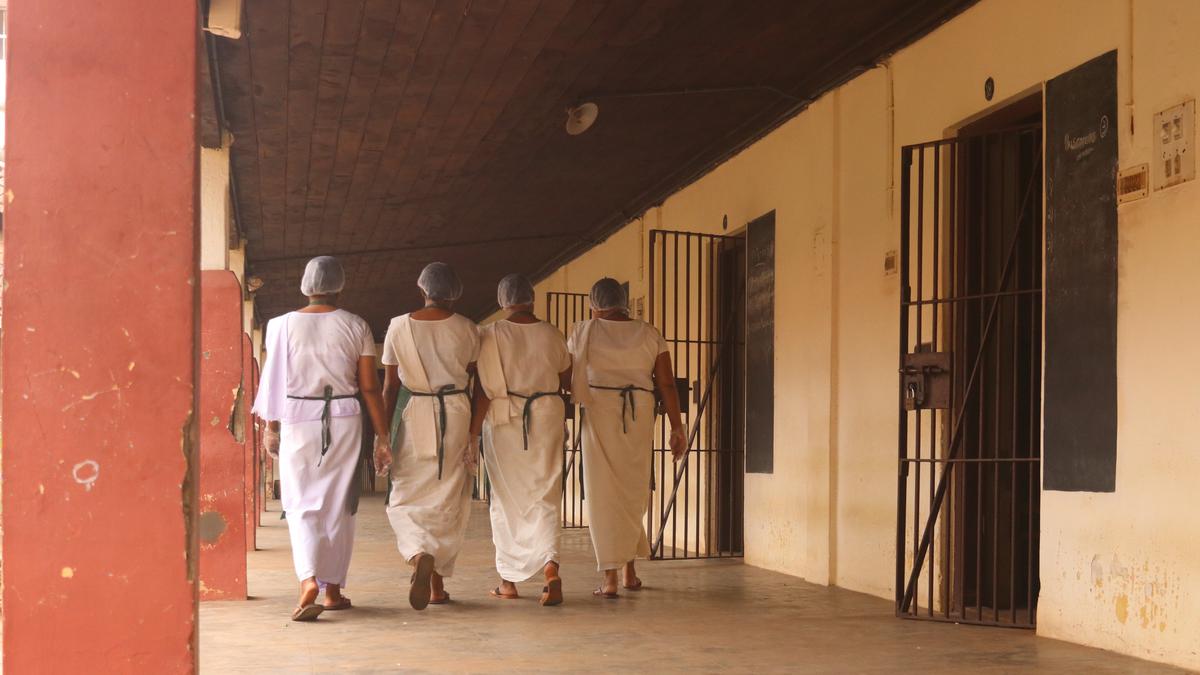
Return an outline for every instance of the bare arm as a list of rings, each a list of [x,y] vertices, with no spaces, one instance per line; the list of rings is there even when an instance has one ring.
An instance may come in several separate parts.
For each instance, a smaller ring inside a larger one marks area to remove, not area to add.
[[[376,438],[374,458],[375,471],[380,475],[384,475],[389,472],[392,460],[391,453],[390,421],[392,416],[387,413],[394,410],[398,396],[400,384],[397,365],[385,366],[385,378],[383,390],[381,395],[377,393],[374,397],[381,407],[379,411],[379,420],[372,413],[372,421],[376,428]],[[371,382],[378,383],[374,371],[373,358],[372,360]],[[366,394],[364,390],[364,399],[369,401]],[[360,363],[360,380],[362,380],[361,369]],[[382,432],[378,431],[382,425]],[[370,411],[370,402],[367,407]]]
[[[483,423],[490,408],[490,401],[480,381],[476,377],[472,398],[472,417],[470,427],[470,437],[474,438],[481,435]]]
[[[388,364],[385,368],[385,375],[382,395],[382,399],[385,411],[390,411],[393,415],[396,404],[401,384],[398,372],[398,366]]]
[[[389,432],[389,422],[381,392],[380,385],[376,371],[374,357],[362,355],[359,359],[357,377],[359,390],[373,426],[376,436],[386,438]]]
[[[670,443],[673,457],[677,460],[686,452],[687,441],[683,427],[680,407],[671,360],[670,354],[665,352],[659,354],[655,362],[653,379],[666,411],[671,427]]]
[[[560,387],[561,391],[567,394],[571,394],[572,384],[572,375],[573,369],[569,366],[566,370],[559,373]]]

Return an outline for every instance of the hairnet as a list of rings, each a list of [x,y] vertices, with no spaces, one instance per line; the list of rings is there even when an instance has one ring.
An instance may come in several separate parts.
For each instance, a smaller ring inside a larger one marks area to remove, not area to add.
[[[498,304],[502,308],[534,304],[534,288],[530,281],[525,277],[519,274],[509,274],[500,281],[497,291],[497,298]]]
[[[628,310],[628,300],[626,291],[620,283],[614,279],[605,277],[594,283],[590,293],[590,300],[593,310],[610,310],[615,309]]]
[[[300,286],[302,293],[307,296],[331,295],[341,292],[345,285],[345,274],[342,266],[336,258],[329,256],[320,256],[312,259],[307,263]]]
[[[429,299],[443,301],[455,301],[464,293],[462,283],[451,266],[442,262],[434,262],[427,265],[422,271],[418,278],[417,285]]]

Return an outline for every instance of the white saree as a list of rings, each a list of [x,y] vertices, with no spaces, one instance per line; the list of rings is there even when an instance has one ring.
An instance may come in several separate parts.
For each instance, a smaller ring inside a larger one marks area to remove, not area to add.
[[[418,321],[406,315],[393,319],[385,339],[383,363],[397,366],[403,384],[414,393],[403,412],[403,424],[394,451],[387,514],[397,539],[398,550],[407,562],[422,552],[434,556],[436,572],[445,577],[451,576],[464,538],[470,512],[472,480],[462,458],[468,440],[471,411],[469,395],[453,394],[440,397],[426,395],[445,388],[464,391],[468,382],[467,365],[477,359],[479,346],[478,330],[474,323],[458,314],[439,321]],[[439,461],[439,441],[443,452]],[[444,411],[445,427],[441,422]]]
[[[583,473],[589,528],[599,570],[618,569],[636,558],[649,556],[649,545],[644,523],[648,502],[655,420],[652,372],[658,355],[667,351],[667,345],[656,329],[640,320],[620,321],[593,319],[577,324],[570,343],[574,360],[573,393],[584,408],[582,444]]]
[[[561,519],[564,407],[559,392],[559,373],[570,367],[570,357],[563,337],[556,327],[544,322],[522,324],[501,320],[481,329],[480,381],[491,402],[487,420],[488,432],[485,436],[485,463],[491,487],[490,517],[498,572],[505,581],[522,582],[540,572],[548,562],[557,562]]]

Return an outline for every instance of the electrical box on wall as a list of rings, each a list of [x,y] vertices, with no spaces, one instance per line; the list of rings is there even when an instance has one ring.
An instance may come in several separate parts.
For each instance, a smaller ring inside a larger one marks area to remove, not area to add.
[[[1154,139],[1154,159],[1152,163],[1154,176],[1154,189],[1161,189],[1194,179],[1196,174],[1195,153],[1195,103],[1194,99],[1155,114],[1152,132]]]

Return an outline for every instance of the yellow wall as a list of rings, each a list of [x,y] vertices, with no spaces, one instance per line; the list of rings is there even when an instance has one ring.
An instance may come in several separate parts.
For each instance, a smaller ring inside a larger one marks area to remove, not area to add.
[[[230,168],[229,150],[227,145],[222,149],[201,148],[200,161],[201,247],[201,270],[229,270],[229,229],[231,225],[229,194]]]
[[[773,475],[749,475],[746,484],[745,562],[889,598],[893,595],[896,506],[896,379],[898,278],[883,271],[885,255],[899,247],[899,150],[902,145],[944,137],[969,120],[1041,87],[1044,81],[1110,49],[1119,49],[1120,165],[1125,168],[1150,159],[1152,114],[1200,93],[1200,53],[1194,45],[1200,3],[1181,0],[985,0],[920,41],[813,104],[808,110],[537,284],[537,291],[586,292],[593,280],[606,275],[631,282],[631,298],[646,295],[647,231],[654,228],[719,233],[726,214],[732,230],[773,208],[776,212],[776,332],[775,469]],[[1200,475],[1200,395],[1200,314],[1187,294],[1195,288],[1194,261],[1200,258],[1200,190],[1194,181],[1120,207],[1119,396],[1117,490],[1114,494],[1042,493],[1040,633],[1200,669],[1200,527],[1192,513],[1195,476]],[[996,83],[995,101],[984,101],[982,84],[989,75]]]

